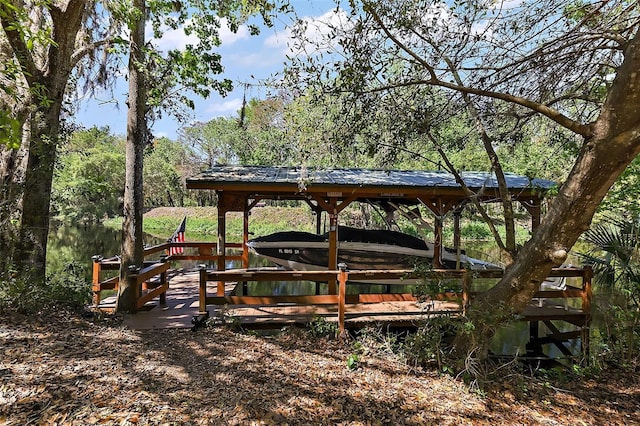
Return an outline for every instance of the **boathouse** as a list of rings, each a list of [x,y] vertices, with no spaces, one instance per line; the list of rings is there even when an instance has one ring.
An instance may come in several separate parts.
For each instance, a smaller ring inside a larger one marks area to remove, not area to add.
[[[263,200],[300,200],[306,202],[316,215],[317,221],[316,228],[319,235],[322,214],[329,217],[329,269],[337,270],[337,232],[340,212],[355,201],[376,204],[387,210],[396,208],[400,205],[423,205],[434,214],[434,268],[441,267],[440,257],[443,245],[443,222],[450,212],[454,223],[454,234],[453,249],[460,248],[460,217],[464,208],[475,200],[483,203],[500,202],[498,183],[493,173],[481,172],[461,172],[459,182],[453,174],[441,171],[417,171],[350,169],[315,169],[303,167],[223,166],[216,166],[187,180],[187,189],[215,190],[218,200],[218,269],[223,271],[225,262],[226,216],[227,212],[242,212],[244,216],[244,243],[248,240],[249,211]],[[556,185],[553,181],[534,179],[512,174],[505,174],[507,189],[512,200],[519,203],[530,213],[532,231],[539,225],[541,218],[541,205],[547,191]]]
[[[392,277],[408,277],[413,271],[346,270],[338,265],[338,226],[341,212],[353,202],[372,203],[389,212],[404,206],[424,206],[433,216],[434,230],[434,252],[433,269],[427,273],[427,279],[453,279],[461,282],[461,288],[453,294],[434,296],[429,314],[459,313],[469,301],[471,280],[479,278],[499,278],[502,271],[441,270],[440,258],[443,248],[443,225],[446,220],[453,220],[454,238],[450,245],[457,250],[460,246],[460,217],[465,208],[474,203],[500,202],[498,182],[491,172],[463,172],[457,177],[444,171],[417,171],[350,169],[318,169],[302,167],[215,166],[187,180],[187,189],[216,191],[218,204],[217,239],[215,243],[185,242],[180,245],[197,249],[198,253],[163,256],[162,263],[178,260],[214,261],[213,267],[202,266],[199,272],[198,318],[208,317],[208,307],[225,305],[235,309],[242,323],[249,326],[279,326],[283,324],[308,321],[313,315],[337,318],[340,328],[381,321],[391,324],[412,324],[425,313],[416,303],[416,295],[397,293],[363,294],[346,294],[346,288],[350,281]],[[250,211],[265,200],[298,200],[307,204],[315,214],[317,234],[321,232],[322,219],[328,219],[329,262],[327,271],[250,270],[248,248]],[[591,271],[583,268],[553,269],[552,276],[582,280],[578,285],[538,293],[536,297],[548,299],[578,299],[570,308],[564,303],[531,303],[521,318],[530,323],[532,351],[538,351],[543,344],[554,344],[567,356],[571,352],[563,345],[567,340],[580,338],[584,349],[588,343],[588,330],[590,315]],[[506,173],[506,188],[512,200],[520,204],[530,215],[530,225],[532,232],[540,224],[544,197],[556,184],[551,181]],[[299,296],[254,296],[247,294],[245,283],[253,281],[304,281],[327,282],[326,294],[318,293]],[[229,212],[240,212],[243,216],[243,241],[227,241],[226,219]],[[102,268],[109,267],[107,261],[94,259],[94,292],[102,290],[100,275]],[[147,302],[152,295],[143,296],[146,280],[152,272],[143,270],[139,273],[140,305]],[[146,249],[145,254],[152,256],[180,243],[168,243]],[[164,296],[169,286],[166,282],[167,267],[153,266],[162,272],[162,289],[155,292]],[[554,324],[557,320],[576,326],[571,332],[562,331]],[[241,260],[242,269],[225,270],[228,260]],[[539,337],[539,323],[544,323],[549,333]],[[118,285],[112,281],[110,287]]]

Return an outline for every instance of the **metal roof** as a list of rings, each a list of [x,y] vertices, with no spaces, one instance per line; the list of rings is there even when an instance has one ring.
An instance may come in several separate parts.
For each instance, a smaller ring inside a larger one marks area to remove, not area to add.
[[[187,180],[187,188],[222,190],[236,185],[249,186],[257,189],[264,185],[276,186],[283,185],[288,187],[292,185],[309,190],[315,186],[357,187],[364,188],[393,188],[397,190],[417,188],[434,190],[440,188],[461,189],[452,173],[440,171],[354,169],[321,169],[300,167],[233,166],[215,166]],[[552,181],[505,173],[506,182],[511,192],[516,192],[524,190],[544,192],[557,184]],[[473,190],[486,189],[498,189],[497,181],[493,173],[485,172],[461,172],[462,177],[469,188]]]

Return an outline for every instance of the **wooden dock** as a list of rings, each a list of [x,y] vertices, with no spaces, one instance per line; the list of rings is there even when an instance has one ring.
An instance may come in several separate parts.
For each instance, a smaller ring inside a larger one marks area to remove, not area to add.
[[[264,328],[277,329],[287,325],[306,326],[318,316],[335,323],[342,332],[348,328],[358,328],[370,325],[382,325],[388,328],[414,327],[431,316],[444,315],[459,316],[473,299],[472,283],[476,279],[499,279],[502,271],[433,270],[422,274],[421,279],[459,283],[452,292],[433,295],[426,302],[410,293],[385,292],[372,294],[347,292],[352,282],[385,279],[407,279],[407,285],[415,278],[412,271],[350,271],[343,269],[336,271],[285,271],[272,268],[223,270],[202,266],[197,270],[170,269],[172,261],[189,260],[219,260],[220,255],[214,255],[213,243],[182,243],[198,250],[197,254],[186,254],[178,256],[161,256],[159,260],[150,260],[130,278],[137,291],[137,314],[127,316],[124,324],[133,329],[190,328],[207,318],[220,322],[232,323],[249,329]],[[555,345],[565,356],[574,356],[565,344],[578,339],[585,353],[588,349],[591,312],[591,285],[592,271],[588,268],[555,268],[549,276],[569,278],[574,282],[563,289],[540,291],[533,297],[543,298],[544,304],[534,299],[519,319],[529,323],[530,336],[527,354],[541,354],[544,345]],[[111,310],[115,307],[115,297],[102,298],[103,291],[118,289],[118,278],[113,276],[119,267],[119,259],[95,257],[93,282],[94,304],[98,309]],[[247,282],[261,283],[266,281],[279,282],[288,281],[299,282],[312,281],[328,283],[321,293],[317,284],[315,294],[295,295],[255,295],[247,291]],[[167,249],[171,245],[166,244],[146,249],[146,255],[150,257]]]
[[[135,314],[126,316],[125,325],[132,329],[193,328],[192,317],[199,315],[199,271],[179,271],[170,275],[165,304],[161,304],[159,298],[149,301]],[[331,322],[336,322],[338,317],[338,306],[329,304],[311,305],[290,304],[236,305],[215,305],[209,307],[210,317],[234,322],[248,328],[279,328],[286,325],[305,326],[316,317],[322,317]],[[345,323],[349,326],[358,326],[377,323],[393,323],[399,326],[413,326],[431,312],[450,312],[453,316],[459,312],[460,304],[454,301],[436,301],[429,303],[400,300],[373,304],[346,304],[346,312]],[[97,308],[107,311],[113,310],[115,306],[115,296],[102,299]],[[225,284],[225,295],[230,298],[234,297],[238,287],[237,281]],[[215,294],[218,285],[211,282],[208,286],[208,291]]]

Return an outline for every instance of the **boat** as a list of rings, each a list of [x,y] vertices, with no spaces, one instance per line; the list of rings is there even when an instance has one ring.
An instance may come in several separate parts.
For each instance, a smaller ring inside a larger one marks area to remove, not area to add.
[[[338,230],[338,263],[345,263],[350,270],[410,270],[421,264],[431,264],[434,256],[434,245],[416,237],[400,232],[384,230],[367,230],[341,226]],[[328,269],[329,237],[328,232],[322,235],[297,231],[279,232],[249,240],[247,245],[254,253],[285,269],[307,271]],[[455,269],[459,258],[460,267],[475,270],[500,269],[500,266],[481,260],[469,257],[462,251],[458,254],[456,250],[443,248],[440,261],[445,269]]]

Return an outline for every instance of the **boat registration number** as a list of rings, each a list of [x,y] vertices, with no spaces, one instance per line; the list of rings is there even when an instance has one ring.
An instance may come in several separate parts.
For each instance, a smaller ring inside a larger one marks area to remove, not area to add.
[[[279,253],[282,254],[299,254],[301,250],[297,249],[293,249],[287,248],[285,249],[279,249]]]

